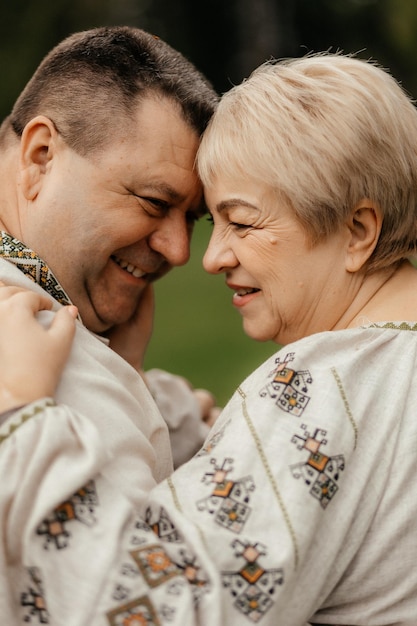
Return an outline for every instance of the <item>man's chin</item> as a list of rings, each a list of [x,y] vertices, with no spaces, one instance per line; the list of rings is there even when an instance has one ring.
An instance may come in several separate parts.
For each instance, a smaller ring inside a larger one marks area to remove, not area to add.
[[[85,313],[85,316],[80,310],[80,316],[83,323],[87,329],[96,334],[106,336],[106,334],[115,327],[124,324],[130,320],[134,312],[129,311],[128,313],[126,308],[119,314],[105,312],[99,315],[98,315],[96,311],[91,310]]]

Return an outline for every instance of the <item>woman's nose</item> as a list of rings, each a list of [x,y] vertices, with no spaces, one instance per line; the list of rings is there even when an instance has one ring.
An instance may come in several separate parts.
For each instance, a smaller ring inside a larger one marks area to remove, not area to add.
[[[206,271],[211,274],[217,274],[226,271],[232,267],[235,267],[238,263],[237,259],[232,249],[226,240],[224,236],[217,232],[215,228],[214,228],[205,253],[203,259],[203,266]]]

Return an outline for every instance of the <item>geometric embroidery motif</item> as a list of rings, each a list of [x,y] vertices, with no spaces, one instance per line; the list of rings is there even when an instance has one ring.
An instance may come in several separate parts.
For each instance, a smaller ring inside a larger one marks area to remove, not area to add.
[[[153,588],[162,584],[171,578],[179,575],[180,570],[172,561],[160,545],[152,545],[133,551],[130,553],[140,570],[148,585]]]
[[[64,305],[72,304],[69,297],[46,264],[37,256],[37,254],[28,248],[20,241],[10,236],[7,232],[0,231],[0,256],[15,264],[20,270],[51,295],[55,300]]]
[[[225,459],[221,466],[217,465],[215,459],[211,459],[211,462],[214,466],[214,471],[204,475],[202,482],[214,485],[211,495],[197,502],[197,508],[201,511],[205,510],[214,516],[216,523],[235,533],[241,532],[250,514],[251,510],[249,506],[251,492],[255,490],[255,485],[251,475],[235,481],[229,479],[228,475],[232,470],[233,459]]]
[[[77,521],[91,527],[96,521],[94,514],[95,507],[98,503],[98,499],[94,481],[89,481],[84,487],[80,489],[69,499],[54,509],[50,516],[44,520],[37,529],[37,534],[45,536],[45,542],[44,547],[49,549],[49,544],[53,543],[57,549],[62,549],[68,547],[68,539],[71,535],[67,528],[68,524]]]
[[[149,506],[145,513],[145,521],[156,535],[163,541],[173,543],[177,543],[182,541],[182,538],[180,534],[169,517],[166,511],[162,506],[160,509],[158,519],[153,519],[153,511]]]
[[[202,568],[197,563],[196,557],[191,557],[185,550],[181,550],[180,554],[182,561],[176,560],[176,563],[179,569],[183,574],[188,582],[192,587],[194,595],[198,596],[199,594],[195,593],[195,588],[207,590],[208,580]]]
[[[245,616],[255,623],[259,622],[262,618],[273,605],[273,599],[278,587],[284,583],[283,568],[266,570],[259,564],[259,557],[266,554],[266,548],[259,543],[251,544],[235,540],[232,544],[236,556],[242,557],[246,561],[238,572],[222,572],[222,582],[224,587],[229,589],[235,599],[234,606]]]
[[[296,371],[288,366],[288,363],[294,360],[294,353],[288,353],[282,362],[279,356],[276,360],[277,367],[270,373],[272,379],[260,392],[261,397],[269,397],[275,400],[276,405],[283,410],[296,416],[300,416],[308,404],[310,397],[307,395],[308,387],[312,382],[312,378],[309,370],[300,371]]]
[[[310,494],[319,501],[323,509],[325,509],[338,490],[337,482],[345,466],[344,455],[338,455],[331,458],[320,451],[320,447],[327,444],[325,437],[327,432],[318,428],[310,435],[305,424],[300,426],[305,432],[305,436],[293,435],[292,442],[297,444],[298,450],[307,450],[308,454],[308,458],[303,462],[295,464],[291,466],[292,475],[297,479],[302,478],[306,484],[310,487]],[[318,439],[319,434],[324,438]]]
[[[42,582],[39,569],[35,567],[32,567],[27,569],[31,581],[29,584],[28,590],[21,594],[21,607],[28,607],[29,611],[24,618],[25,623],[31,622],[31,618],[34,616],[39,624],[48,624],[49,622]]]
[[[171,553],[171,558],[178,569],[177,573],[182,574],[190,585],[195,600],[198,601],[201,595],[208,591],[208,582],[207,577],[203,569],[198,563],[196,556],[191,554],[185,549],[181,547],[174,558]],[[147,523],[156,535],[163,541],[180,545],[184,543],[182,536],[176,529],[165,509],[161,507],[157,516],[155,516],[155,511],[148,507],[145,514],[145,518]]]
[[[198,457],[211,454],[214,449],[219,443],[223,437],[226,428],[229,424],[231,420],[229,419],[222,427],[208,439],[206,441],[202,448],[197,452],[195,456]]]
[[[132,601],[127,604],[109,612],[107,615],[110,626],[161,626],[156,612],[151,602],[147,596],[143,596]]]

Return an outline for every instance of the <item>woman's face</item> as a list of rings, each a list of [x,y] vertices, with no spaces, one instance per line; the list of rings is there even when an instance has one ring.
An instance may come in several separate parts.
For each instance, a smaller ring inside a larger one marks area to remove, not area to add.
[[[332,329],[343,313],[351,296],[348,275],[345,268],[346,247],[349,236],[348,229],[343,229],[323,242],[312,247],[303,227],[295,217],[293,209],[277,197],[269,187],[249,179],[229,179],[217,177],[213,185],[205,190],[206,201],[214,221],[213,233],[203,260],[204,269],[212,274],[225,273],[226,285],[234,291],[232,302],[242,315],[244,330],[252,338],[261,341],[271,340],[282,345],[316,332]]]

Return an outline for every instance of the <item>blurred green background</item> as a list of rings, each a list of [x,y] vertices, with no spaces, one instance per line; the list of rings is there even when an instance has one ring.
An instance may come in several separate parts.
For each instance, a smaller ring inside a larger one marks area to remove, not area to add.
[[[377,60],[394,74],[415,98],[417,94],[417,0],[212,0],[206,3],[193,0],[43,0],[0,0],[0,118],[7,115],[15,99],[44,55],[59,41],[72,32],[106,24],[129,24],[144,28],[163,38],[190,58],[208,77],[220,93],[241,80],[258,64],[272,57],[301,56],[311,51],[338,50]],[[237,384],[275,348],[272,344],[257,344],[243,334],[240,317],[231,304],[231,291],[226,288],[222,278],[205,275],[201,265],[202,255],[210,234],[210,224],[204,219],[197,225],[192,248],[192,259],[186,267],[174,270],[156,286],[157,306],[154,334],[147,357],[147,367],[159,367],[187,376],[195,386],[212,389],[221,405],[225,402]]]

